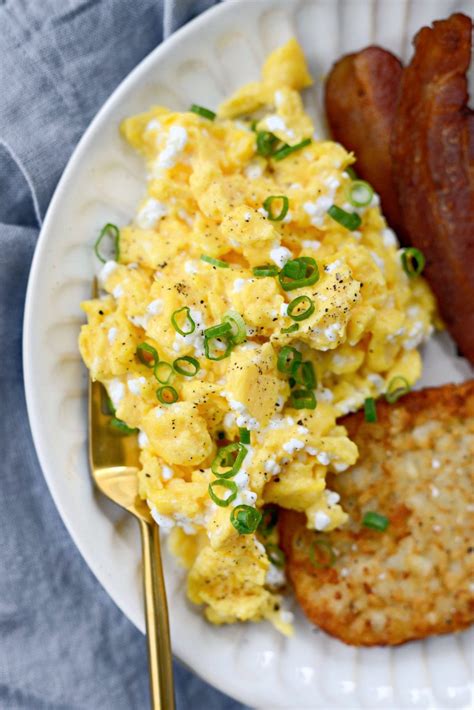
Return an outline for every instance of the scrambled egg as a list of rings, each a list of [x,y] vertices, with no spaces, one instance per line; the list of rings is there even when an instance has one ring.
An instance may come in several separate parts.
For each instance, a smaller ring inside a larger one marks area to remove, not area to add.
[[[431,293],[422,278],[409,278],[402,267],[397,241],[381,214],[376,194],[367,206],[355,208],[346,198],[352,179],[347,170],[355,158],[339,144],[316,137],[299,92],[312,83],[300,46],[293,39],[266,59],[261,81],[247,84],[219,108],[215,121],[193,112],[177,113],[160,106],[123,122],[122,134],[147,162],[148,188],[133,223],[121,229],[119,259],[107,261],[99,274],[103,297],[82,304],[89,320],[80,333],[80,350],[93,378],[105,384],[118,418],[139,431],[141,454],[140,491],[163,531],[171,530],[170,546],[189,570],[188,595],[214,624],[269,618],[283,633],[291,633],[291,615],[283,609],[278,589],[284,585],[284,574],[269,557],[260,533],[240,534],[231,522],[232,510],[241,505],[259,509],[270,503],[306,513],[308,528],[327,532],[348,520],[335,494],[326,488],[326,471],[341,472],[356,462],[358,450],[336,419],[361,407],[367,397],[379,397],[396,375],[413,384],[421,374],[421,359],[416,347],[431,333],[435,307]],[[238,490],[229,506],[218,506],[209,495],[209,484],[216,480],[211,468],[220,446],[238,441],[242,427],[251,434],[244,459],[229,489],[214,489],[222,499]],[[155,349],[162,364],[187,356],[198,361],[200,370],[193,377],[174,373],[169,382],[178,399],[170,404],[157,398],[159,384],[152,369],[136,355],[141,342]],[[293,348],[313,367],[315,408],[295,408],[290,378],[277,364],[283,347]],[[253,268],[271,264],[278,272],[286,263],[303,256],[317,260],[319,280],[292,290],[284,290],[277,275],[255,276]],[[214,343],[221,360],[207,358],[205,329],[220,324],[230,312],[244,328],[244,340],[228,349],[224,337]],[[258,154],[256,142],[267,131],[274,146],[293,145],[312,139],[280,160]],[[288,315],[288,304],[297,296],[307,296],[314,309],[308,317],[297,322]],[[358,229],[347,229],[326,212],[334,204],[361,217]],[[262,206],[270,195],[288,198],[288,210],[283,220],[275,220],[274,205]],[[177,331],[171,320],[183,320]]]

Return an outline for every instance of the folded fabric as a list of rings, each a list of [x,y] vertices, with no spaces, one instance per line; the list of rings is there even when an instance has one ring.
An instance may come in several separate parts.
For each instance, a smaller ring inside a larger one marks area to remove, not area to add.
[[[148,678],[145,640],[106,595],[81,558],[58,515],[39,468],[29,430],[23,390],[21,345],[23,308],[29,268],[40,225],[57,182],[70,155],[92,117],[125,75],[166,36],[199,12],[214,4],[213,0],[14,0],[0,0],[0,341],[3,347],[0,368],[1,417],[0,424],[0,708],[7,710],[92,709],[137,710],[148,707]],[[180,709],[233,710],[243,707],[208,686],[180,665],[175,663],[177,704]]]

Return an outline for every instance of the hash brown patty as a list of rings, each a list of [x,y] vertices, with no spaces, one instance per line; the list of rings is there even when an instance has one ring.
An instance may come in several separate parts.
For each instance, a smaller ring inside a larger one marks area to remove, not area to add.
[[[460,630],[471,624],[474,618],[474,385],[474,380],[466,383],[426,389],[408,394],[396,404],[377,403],[378,422],[365,422],[363,411],[340,420],[360,449],[359,462],[346,472],[328,477],[328,487],[340,494],[342,505],[349,515],[349,521],[343,528],[326,533],[308,531],[302,514],[282,510],[280,517],[280,543],[287,557],[287,572],[298,600],[309,619],[328,633],[352,645],[395,645],[413,639]],[[368,511],[374,511],[389,517],[389,527],[384,533],[361,526],[362,516]],[[328,564],[328,542],[335,555],[332,567],[316,568],[310,558],[318,564]]]

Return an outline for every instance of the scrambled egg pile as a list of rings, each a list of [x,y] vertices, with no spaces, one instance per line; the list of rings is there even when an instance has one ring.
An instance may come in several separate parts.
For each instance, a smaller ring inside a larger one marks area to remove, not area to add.
[[[394,377],[403,377],[412,385],[421,374],[421,359],[416,347],[431,333],[435,307],[433,297],[422,278],[409,278],[402,266],[397,241],[381,214],[376,194],[361,208],[348,201],[353,157],[339,144],[317,138],[298,92],[312,83],[300,46],[293,39],[268,57],[259,82],[247,84],[213,113],[176,113],[160,106],[123,122],[122,135],[146,160],[149,187],[133,223],[121,229],[116,258],[106,262],[99,275],[103,297],[82,304],[89,320],[80,334],[80,350],[93,378],[104,383],[119,419],[138,431],[141,454],[140,490],[162,530],[170,530],[170,545],[188,569],[188,594],[214,624],[268,618],[284,633],[291,632],[291,615],[283,609],[278,591],[284,584],[284,575],[266,542],[277,543],[275,528],[268,539],[257,532],[248,511],[271,503],[307,513],[308,527],[322,532],[341,525],[348,518],[325,483],[327,471],[341,472],[356,462],[358,450],[336,418],[363,406],[365,398],[380,396]],[[327,213],[333,204],[359,219],[357,228],[348,228]],[[208,328],[231,322],[233,335],[221,327],[211,344]],[[243,511],[243,531],[230,520],[237,507]],[[219,459],[218,451],[241,438],[244,442]],[[215,474],[235,466],[235,475],[220,480]],[[210,483],[228,481],[212,489],[219,503],[209,494]],[[180,371],[171,370],[173,362],[182,357]],[[314,261],[320,274],[314,281]]]

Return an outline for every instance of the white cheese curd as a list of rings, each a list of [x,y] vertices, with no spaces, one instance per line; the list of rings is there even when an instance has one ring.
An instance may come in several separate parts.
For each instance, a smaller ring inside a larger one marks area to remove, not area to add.
[[[101,267],[98,276],[98,281],[100,286],[104,287],[109,277],[115,270],[118,266],[117,262],[113,260],[109,260]]]
[[[251,161],[244,170],[244,173],[247,178],[252,180],[257,179],[262,176],[263,172],[262,166],[259,162],[255,161]]]
[[[223,390],[220,394],[226,399],[231,409],[237,413],[236,422],[237,426],[251,430],[256,430],[260,429],[260,425],[258,421],[250,415],[244,404],[232,398],[231,394]]]
[[[276,462],[274,459],[269,459],[265,462],[264,467],[264,471],[272,475],[276,475],[281,472],[281,468]]]
[[[416,321],[412,326],[408,332],[406,338],[403,343],[403,348],[406,350],[412,350],[418,347],[428,336],[429,332],[425,333],[424,324],[420,321]]]
[[[113,344],[116,339],[118,331],[117,327],[113,327],[108,330],[108,331],[107,335],[109,344]]]
[[[269,214],[267,210],[263,207],[261,207],[257,209],[257,213],[258,212],[263,216],[266,218],[268,218]]]
[[[334,202],[333,198],[328,196],[322,195],[313,202],[308,201],[303,204],[303,209],[310,217],[311,224],[318,227],[322,225],[328,209],[331,207]]]
[[[270,561],[270,565],[266,573],[265,580],[265,585],[272,587],[281,587],[285,585],[286,581],[286,577],[283,569],[279,568]]]
[[[146,448],[149,444],[149,440],[147,435],[144,431],[140,431],[138,435],[138,444],[141,449]]]
[[[283,623],[293,624],[294,620],[294,615],[291,611],[283,609],[280,613],[280,617]]]
[[[321,511],[317,511],[314,516],[314,520],[315,530],[322,531],[326,529],[330,523],[330,518],[325,512]]]
[[[398,248],[399,244],[398,240],[394,232],[390,228],[386,228],[381,231],[383,243],[386,248]]]
[[[335,463],[334,462],[333,467],[336,472],[342,472],[348,469],[349,467],[349,465],[345,463]]]
[[[309,249],[318,250],[321,246],[321,242],[317,240],[302,240],[302,246],[307,249]]]
[[[291,213],[289,210],[283,219],[282,222],[283,223],[289,223],[291,222],[293,218]]]
[[[329,490],[325,490],[325,495],[328,507],[332,507],[336,505],[340,500],[340,495],[336,492]]]
[[[292,252],[285,247],[278,246],[271,249],[270,253],[270,257],[273,262],[281,269],[292,257]]]
[[[128,320],[134,325],[137,327],[144,328],[142,329],[146,330],[148,323],[149,318],[150,316],[146,314],[142,315],[128,316]]]
[[[155,161],[153,167],[153,176],[160,177],[163,170],[174,167],[187,143],[188,137],[187,131],[184,127],[177,125],[172,125],[169,130],[165,146]]]
[[[322,388],[317,391],[317,399],[324,401],[329,402],[333,401],[334,397],[333,393],[330,389],[322,387]]]
[[[156,222],[166,215],[168,210],[165,204],[153,198],[148,198],[139,211],[136,218],[136,222],[139,227],[145,229],[151,229],[156,223]]]
[[[280,307],[280,314],[281,316],[285,316],[287,315],[288,305],[290,304],[283,302]]]
[[[125,387],[124,383],[117,378],[113,378],[108,384],[107,390],[110,398],[115,409],[118,408],[125,394]]]
[[[279,115],[273,114],[268,116],[265,120],[265,125],[267,129],[271,132],[282,132],[286,134],[289,138],[294,138],[295,134],[293,130],[288,127],[283,119]]]
[[[283,102],[283,93],[281,90],[277,90],[274,94],[274,103],[276,108],[280,108]]]
[[[163,465],[161,471],[161,476],[165,481],[169,480],[174,477],[174,472],[169,466],[165,465]]]
[[[137,378],[129,378],[127,381],[127,385],[130,392],[134,395],[140,396],[142,387],[146,382],[146,377],[141,376]]]
[[[295,438],[293,438],[286,442],[283,446],[284,451],[292,455],[295,451],[299,450],[304,449],[305,445],[304,442],[301,441]]]
[[[343,265],[342,261],[339,259],[329,264],[324,267],[324,271],[327,273],[332,273],[338,269],[340,269]]]
[[[161,299],[155,299],[155,300],[149,303],[146,310],[148,314],[153,315],[157,315],[162,312],[161,311],[163,306],[163,300]]]
[[[173,348],[175,352],[179,353],[182,347],[190,345],[194,348],[195,355],[198,357],[202,357],[205,353],[204,348],[204,338],[203,334],[205,327],[202,314],[199,310],[191,308],[189,312],[195,324],[195,328],[193,332],[184,336],[176,332]]]
[[[194,274],[198,273],[198,265],[196,261],[192,260],[187,260],[184,264],[184,269],[186,273],[190,274]]]
[[[115,299],[121,298],[120,297],[124,294],[122,286],[119,284],[113,289],[112,294]]]
[[[157,131],[161,129],[161,124],[159,120],[155,118],[154,118],[150,120],[146,126],[146,131]]]
[[[321,465],[329,465],[330,461],[330,455],[326,452],[320,452],[316,454],[316,457],[318,461]]]
[[[247,279],[241,278],[236,278],[233,283],[233,289],[232,289],[234,293],[240,293],[242,289],[247,281]]]
[[[440,459],[433,458],[432,462],[431,464],[434,469],[439,469],[441,465],[441,462],[438,460]]]
[[[375,373],[372,373],[367,375],[367,379],[373,384],[379,394],[385,391],[385,382],[384,378],[379,375]]]

